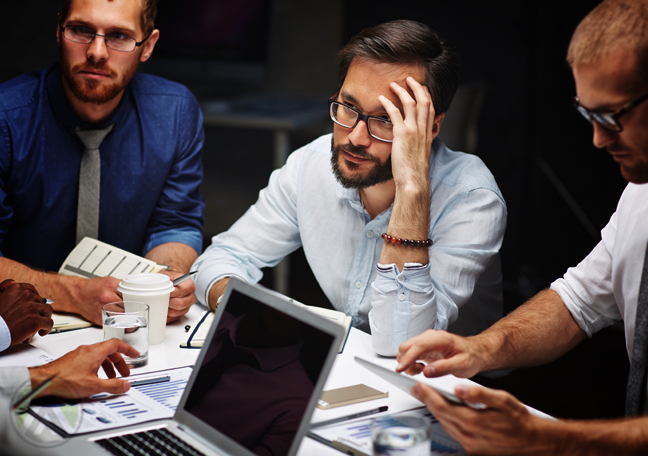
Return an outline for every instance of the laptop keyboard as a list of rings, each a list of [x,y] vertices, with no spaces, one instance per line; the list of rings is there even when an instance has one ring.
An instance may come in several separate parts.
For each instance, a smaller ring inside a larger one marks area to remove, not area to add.
[[[95,443],[99,445],[114,455],[124,455],[128,456],[151,455],[206,456],[203,453],[197,450],[167,430],[163,428],[154,430],[114,437],[95,441]]]

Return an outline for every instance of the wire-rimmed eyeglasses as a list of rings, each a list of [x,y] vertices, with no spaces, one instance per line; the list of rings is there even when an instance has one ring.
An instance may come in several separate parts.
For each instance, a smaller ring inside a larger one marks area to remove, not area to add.
[[[103,37],[107,48],[122,52],[131,52],[144,43],[151,35],[151,33],[141,41],[137,41],[133,38],[122,33],[116,32],[103,35],[97,33],[93,30],[84,26],[65,26],[59,25],[62,34],[64,38],[75,43],[86,44],[92,43],[96,37]]]

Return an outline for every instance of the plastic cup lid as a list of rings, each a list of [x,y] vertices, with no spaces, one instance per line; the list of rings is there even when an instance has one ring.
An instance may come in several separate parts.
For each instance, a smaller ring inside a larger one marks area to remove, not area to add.
[[[169,293],[175,289],[170,279],[167,275],[156,273],[136,273],[124,277],[117,290],[122,293],[146,295],[153,295]]]

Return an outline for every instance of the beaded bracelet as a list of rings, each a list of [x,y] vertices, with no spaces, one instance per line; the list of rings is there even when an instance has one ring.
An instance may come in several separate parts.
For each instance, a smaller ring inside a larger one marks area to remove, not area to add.
[[[390,242],[395,245],[401,245],[419,247],[427,247],[432,246],[433,243],[431,239],[421,240],[410,240],[398,238],[389,235],[383,232],[381,236],[385,242]]]

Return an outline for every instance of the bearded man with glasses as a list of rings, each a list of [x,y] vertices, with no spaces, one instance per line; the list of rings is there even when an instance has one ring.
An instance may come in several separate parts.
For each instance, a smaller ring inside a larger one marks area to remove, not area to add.
[[[620,167],[623,177],[629,182],[608,225],[601,231],[601,240],[586,258],[543,291],[481,334],[470,338],[428,331],[402,344],[398,354],[399,370],[412,374],[421,372],[430,377],[452,374],[462,377],[471,377],[480,371],[539,365],[556,359],[596,332],[618,321],[623,322],[630,365],[626,394],[626,418],[592,421],[558,421],[535,417],[509,393],[478,387],[457,387],[455,394],[466,402],[486,404],[482,410],[452,405],[429,387],[418,383],[413,392],[435,415],[448,433],[460,442],[469,454],[625,455],[648,455],[648,235],[648,103],[644,103],[648,96],[648,0],[605,0],[581,21],[571,40],[567,56],[576,84],[575,107],[593,125],[593,145],[609,152]],[[565,379],[565,388],[579,387]],[[603,356],[599,365],[606,370],[606,360]]]
[[[377,353],[394,357],[401,342],[428,329],[450,330],[465,335],[477,333],[502,317],[501,271],[498,253],[506,225],[506,207],[494,178],[479,158],[449,150],[437,136],[459,81],[459,59],[452,46],[425,25],[411,21],[395,21],[363,30],[338,53],[339,88],[329,101],[329,110],[333,124],[333,134],[323,136],[289,156],[286,166],[274,172],[256,204],[226,232],[214,237],[211,245],[195,263],[198,300],[215,309],[230,275],[252,282],[260,280],[262,267],[274,266],[284,257],[301,246],[318,282],[334,307],[353,317],[354,326],[370,333]]]
[[[64,0],[56,29],[61,61],[43,70],[32,72],[0,85],[0,267],[6,275],[20,282],[32,283],[41,294],[55,301],[54,310],[77,313],[94,323],[100,324],[102,304],[120,300],[117,290],[119,280],[111,277],[95,278],[71,277],[43,272],[58,270],[68,254],[85,235],[170,266],[166,273],[174,278],[187,272],[201,250],[204,201],[198,190],[202,177],[203,120],[197,101],[185,87],[157,77],[137,73],[138,64],[150,58],[160,34],[154,27],[157,0]],[[168,320],[174,320],[186,313],[195,300],[193,281],[186,281],[171,294]],[[6,342],[0,336],[0,351]],[[0,318],[0,335],[4,323]]]

